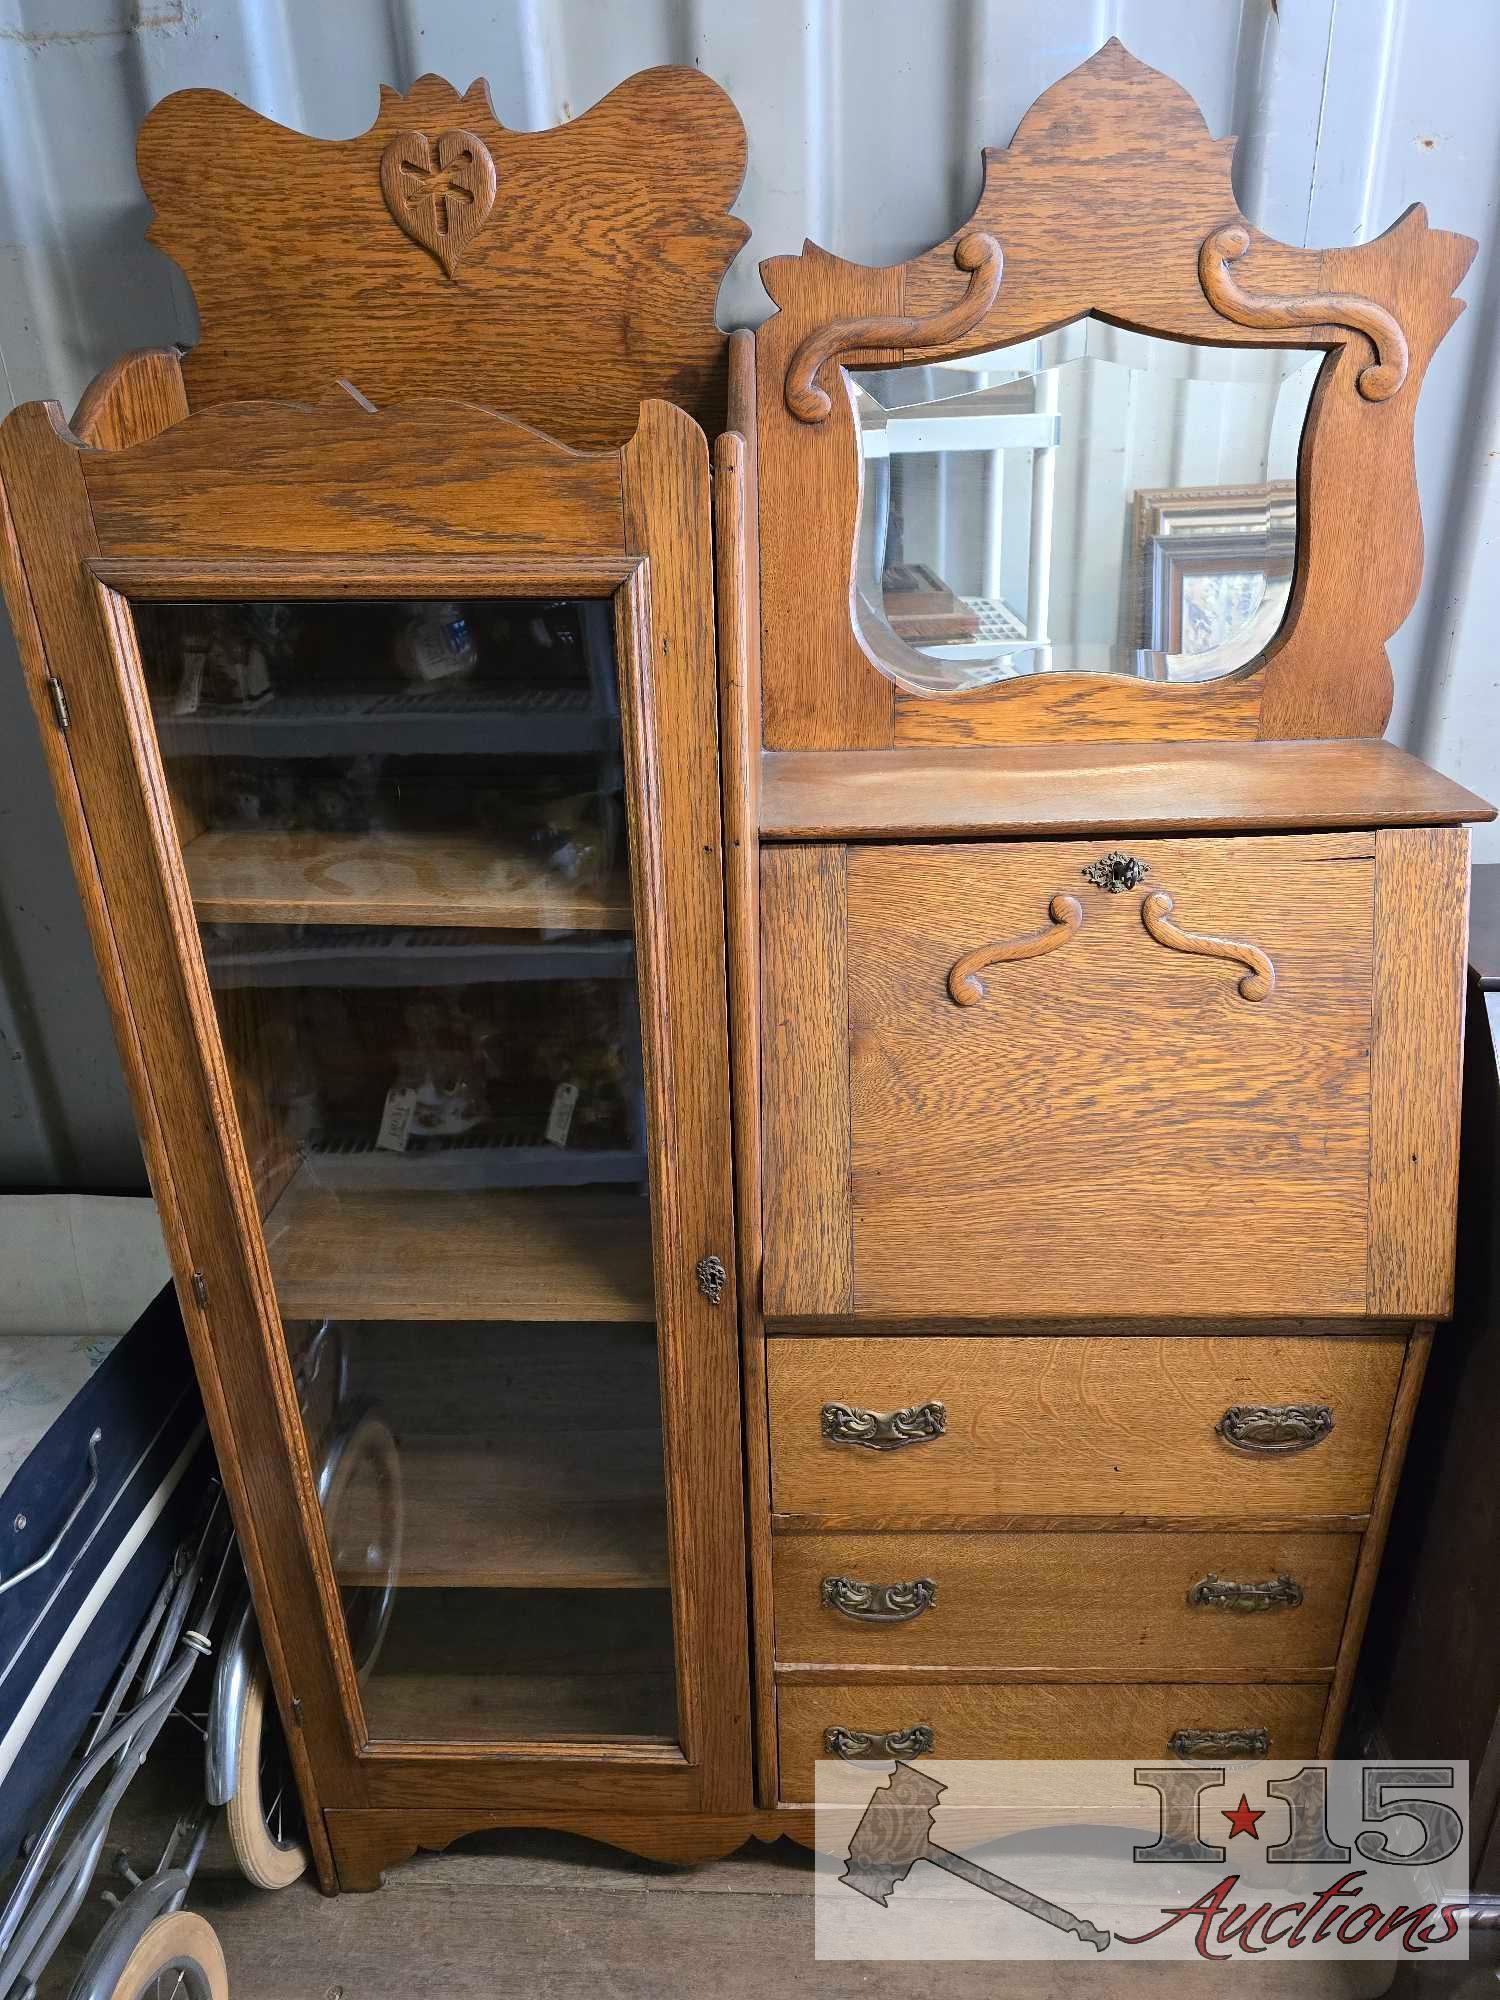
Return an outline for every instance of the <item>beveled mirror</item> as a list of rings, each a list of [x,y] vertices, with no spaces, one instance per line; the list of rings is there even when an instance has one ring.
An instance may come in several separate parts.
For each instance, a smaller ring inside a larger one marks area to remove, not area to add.
[[[1322,355],[1287,349],[1224,349],[1160,340],[1088,318],[1034,340],[932,366],[848,372],[858,418],[862,481],[854,594],[855,617],[868,652],[901,688],[953,692],[1016,676],[1049,672],[1111,673],[1186,683],[1215,680],[1247,664],[1275,637],[1290,599],[1294,568],[1297,452]]]

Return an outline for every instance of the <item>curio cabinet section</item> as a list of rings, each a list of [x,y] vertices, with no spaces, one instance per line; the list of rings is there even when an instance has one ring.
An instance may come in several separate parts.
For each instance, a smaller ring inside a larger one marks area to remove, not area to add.
[[[8,428],[6,478],[48,673],[67,702],[67,742],[149,1083],[153,1159],[197,1341],[303,1787],[347,1886],[440,1829],[544,1816],[729,1814],[749,1807],[744,1597],[707,451],[688,417],[652,403],[623,451],[579,455],[479,409],[425,402],[374,413],[345,398],[320,407],[221,405],[127,451],[87,451],[36,405]],[[27,492],[72,494],[70,546],[27,518]]]

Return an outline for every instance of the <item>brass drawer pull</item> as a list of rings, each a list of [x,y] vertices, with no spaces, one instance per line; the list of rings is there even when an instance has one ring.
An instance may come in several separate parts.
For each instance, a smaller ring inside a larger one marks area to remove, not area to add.
[[[1283,1573],[1265,1581],[1242,1583],[1224,1579],[1210,1573],[1192,1585],[1187,1594],[1187,1603],[1195,1608],[1243,1613],[1299,1607],[1304,1603],[1304,1590],[1290,1575]]]
[[[946,1408],[940,1401],[929,1400],[920,1404],[886,1413],[874,1412],[835,1402],[826,1403],[821,1410],[821,1436],[826,1441],[878,1450],[891,1450],[941,1437],[946,1431]]]
[[[1246,942],[1186,931],[1169,921],[1175,905],[1172,896],[1164,890],[1155,890],[1142,900],[1141,915],[1146,929],[1155,941],[1167,948],[1185,953],[1230,960],[1248,967],[1238,983],[1239,994],[1247,1001],[1264,1001],[1275,989],[1275,972],[1271,960],[1256,947]]]
[[[1327,1405],[1304,1404],[1283,1406],[1233,1406],[1226,1410],[1215,1427],[1217,1434],[1233,1447],[1247,1452],[1284,1453],[1309,1449],[1327,1437],[1334,1427],[1333,1413]]]
[[[996,964],[1035,957],[1056,950],[1076,935],[1083,921],[1083,907],[1077,897],[1059,892],[1051,898],[1048,908],[1050,927],[1011,939],[985,945],[959,958],[949,970],[947,985],[952,1000],[961,1007],[974,1005],[985,997],[985,988],[977,974]]]
[[[935,1604],[937,1589],[935,1581],[926,1577],[884,1585],[875,1585],[844,1577],[824,1577],[821,1583],[821,1601],[824,1607],[863,1622],[884,1623],[904,1622],[919,1616]]]
[[[935,1746],[935,1730],[927,1724],[915,1724],[903,1729],[881,1733],[860,1731],[837,1726],[826,1728],[823,1739],[825,1754],[847,1760],[902,1759],[932,1754]]]
[[[1262,1726],[1237,1729],[1183,1729],[1175,1731],[1169,1739],[1169,1749],[1174,1755],[1191,1759],[1256,1758],[1268,1756],[1270,1746],[1270,1732]]]

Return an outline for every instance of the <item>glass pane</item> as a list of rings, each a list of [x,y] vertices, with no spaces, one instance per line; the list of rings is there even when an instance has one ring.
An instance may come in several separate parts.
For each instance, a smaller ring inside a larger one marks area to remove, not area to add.
[[[372,1735],[406,1741],[676,1741],[675,1698],[640,1030],[611,613],[608,603],[470,602],[138,605],[136,622],[187,869]]]
[[[856,553],[855,611],[866,647],[901,686],[940,693],[1041,671],[1115,673],[1173,681],[1211,681],[1254,660],[1278,630],[1291,593],[1295,552],[1297,454],[1321,354],[1299,349],[1208,348],[1154,338],[1085,319],[1034,340],[935,366],[851,373],[862,455],[863,492]]]

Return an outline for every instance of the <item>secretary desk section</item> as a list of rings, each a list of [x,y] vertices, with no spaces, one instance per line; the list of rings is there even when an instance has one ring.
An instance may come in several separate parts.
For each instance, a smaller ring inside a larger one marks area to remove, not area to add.
[[[372,1886],[385,1860],[484,1824],[571,1824],[668,1854],[745,1837],[750,1806],[735,1305],[706,442],[683,412],[649,403],[624,450],[581,455],[484,410],[432,402],[374,411],[341,392],[323,407],[221,404],[122,450],[85,449],[51,406],[27,405],[0,430],[0,460],[15,537],[8,588],[33,627],[36,691],[65,746],[153,1116],[145,1131],[186,1315],[327,1886]]]
[[[1379,738],[1392,702],[1385,642],[1412,606],[1421,568],[1411,435],[1420,381],[1449,325],[1474,246],[1410,210],[1382,235],[1343,251],[1278,244],[1238,210],[1223,141],[1184,90],[1113,41],[1038,98],[1008,144],[986,148],[979,200],[944,241],[898,265],[866,266],[814,243],[761,267],[776,311],[731,350],[731,431],[719,446],[720,632],[759,1802],[796,1830],[824,1759],[1309,1757],[1334,1754],[1429,1345],[1451,1309],[1469,825],[1493,809]]]

